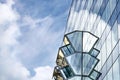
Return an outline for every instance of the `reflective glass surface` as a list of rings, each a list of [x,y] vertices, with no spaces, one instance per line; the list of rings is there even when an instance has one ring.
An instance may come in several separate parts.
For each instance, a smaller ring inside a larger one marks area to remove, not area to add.
[[[83,52],[89,52],[94,45],[98,39],[98,38],[94,36],[89,33],[83,33]]]
[[[72,33],[71,33],[67,35],[66,35],[71,44],[76,51],[81,51],[82,53],[82,32],[78,32],[76,31]]]
[[[67,60],[69,64],[75,73],[76,74],[81,75],[82,63],[82,54],[80,53],[76,53],[72,55],[67,57]]]
[[[99,55],[100,51],[94,48],[95,49],[93,49],[88,53],[91,55],[95,57],[97,57]]]
[[[92,79],[97,80],[98,78],[101,74],[102,73],[97,72],[99,71],[93,70],[90,76]]]
[[[88,54],[83,54],[83,71],[82,75],[89,75],[90,73],[94,68],[98,62],[99,60],[98,59],[93,57]]]
[[[72,69],[68,66],[65,67],[60,70],[64,73],[61,75],[65,75],[65,78],[69,78],[74,76],[74,74],[72,70]]]

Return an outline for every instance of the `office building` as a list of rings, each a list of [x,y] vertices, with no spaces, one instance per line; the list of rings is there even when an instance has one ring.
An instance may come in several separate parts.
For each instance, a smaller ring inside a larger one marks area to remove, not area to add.
[[[53,77],[56,80],[120,80],[120,0],[73,0],[69,14],[68,20],[65,32],[65,34],[62,47],[60,47],[56,61],[56,66],[54,70]],[[69,52],[66,52],[62,51],[62,49],[69,50]],[[69,60],[67,57],[67,56],[72,56]],[[94,60],[90,60],[93,59],[94,57]],[[68,73],[65,72],[68,71]],[[89,55],[84,55],[87,54]],[[89,63],[89,67],[88,65]]]

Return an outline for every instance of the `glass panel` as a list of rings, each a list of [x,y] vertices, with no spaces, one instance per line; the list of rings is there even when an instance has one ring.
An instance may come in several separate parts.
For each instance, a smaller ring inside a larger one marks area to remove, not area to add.
[[[102,35],[100,38],[99,43],[98,41],[97,49],[99,49],[100,50],[106,39],[110,31],[110,26],[108,24],[103,33],[101,33]]]
[[[108,80],[113,80],[112,77],[112,69],[111,67],[110,72],[109,70],[107,77],[108,75]]]
[[[120,40],[120,13],[117,20],[118,24],[118,37]]]
[[[77,1],[75,0],[72,2],[72,4],[69,17],[67,25],[68,29],[67,28],[66,33],[69,32],[70,32],[70,28],[74,26],[72,26],[74,18],[74,13],[73,13],[75,9],[76,6],[75,6],[77,3]]]
[[[107,5],[109,0],[103,0],[101,7],[99,11],[98,15],[102,16],[103,12],[106,7],[106,5]]]
[[[97,58],[100,60],[96,67],[94,68],[99,71],[100,71],[102,62],[102,57],[101,53],[100,53]]]
[[[101,70],[102,74],[102,78],[100,79],[103,79],[106,74],[112,66],[112,65],[115,61],[119,55],[118,52],[118,44],[117,44],[110,55],[106,62],[103,66]],[[108,78],[108,80],[109,80],[109,79]]]
[[[97,57],[99,55],[100,51],[94,48],[95,49],[93,49],[88,53],[91,55],[95,57]]]
[[[81,80],[93,80],[88,77],[83,77],[83,79]]]
[[[115,62],[116,58],[117,59],[119,55],[119,45],[117,44],[114,49],[112,53],[113,58],[113,62]]]
[[[77,52],[78,51],[82,51],[82,32],[75,32],[77,31],[73,32],[67,35],[68,38],[70,42]]]
[[[68,78],[75,76],[74,75],[74,74],[72,70],[69,66],[67,66],[63,68],[62,69],[63,72],[67,79]]]
[[[67,56],[68,56],[74,53],[73,47],[69,44],[69,45],[64,46],[60,48],[66,57]]]
[[[110,69],[113,62],[112,61],[112,56],[110,56],[107,60],[106,62],[103,66],[101,70],[102,75],[100,80],[102,80],[106,75],[106,74],[109,70]],[[108,80],[109,80],[109,79],[108,78]]]
[[[93,47],[98,39],[98,38],[89,33],[83,33],[83,52],[89,52]]]
[[[74,50],[72,46],[71,45],[67,45],[67,47],[69,50],[72,55],[74,52]]]
[[[96,65],[97,64],[99,60],[93,57],[88,54],[83,54],[83,73],[81,74],[85,75],[89,75],[90,73]]]
[[[102,16],[102,19],[106,21],[107,23],[116,5],[116,0],[109,0],[109,1]],[[112,4],[112,5],[111,6],[111,4]]]
[[[74,77],[67,80],[81,80],[81,77],[80,76],[76,76]]]
[[[111,37],[112,41],[112,50],[114,48],[118,40],[118,31],[117,33],[118,30],[117,21],[116,21],[112,29],[112,39]]]
[[[105,78],[102,80],[108,80],[106,75]]]
[[[85,8],[89,11],[91,7],[94,2],[93,1],[95,0],[89,0],[85,2],[89,2],[87,4],[87,8]]]
[[[107,38],[105,44],[106,42],[107,52],[107,59],[110,54],[112,50],[112,39],[111,30]]]
[[[91,13],[93,11],[94,7],[96,4],[97,0],[93,0],[93,2],[91,6],[90,11]],[[100,1],[101,0],[99,0],[99,1]]]
[[[67,60],[69,64],[75,73],[76,74],[81,75],[82,61],[82,53],[76,53],[72,55],[67,57]]]
[[[71,54],[67,47],[65,46],[64,46],[60,48],[65,56],[69,56]]]
[[[117,61],[114,63],[113,68],[113,72],[114,80],[120,80],[119,69],[119,62],[117,58]]]
[[[107,58],[107,52],[106,47],[106,43],[104,43],[100,52],[101,56],[101,66],[103,66]]]
[[[120,0],[119,0],[117,5],[110,19],[108,23],[110,26],[114,26],[113,25],[115,22],[120,10],[119,8],[120,6]]]
[[[94,11],[92,12],[97,14],[102,4],[103,0],[97,0],[97,2],[93,10]]]
[[[91,73],[90,77],[95,80],[97,80],[101,74],[100,72],[99,74],[99,72],[95,70]]]

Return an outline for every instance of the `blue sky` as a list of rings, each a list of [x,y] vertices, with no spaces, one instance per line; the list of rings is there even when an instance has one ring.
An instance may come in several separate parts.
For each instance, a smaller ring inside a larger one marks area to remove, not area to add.
[[[67,19],[71,3],[71,0],[0,0],[0,35],[0,63],[0,80],[47,80],[51,80],[52,72],[55,65],[55,61],[58,49],[61,45],[67,22]]]

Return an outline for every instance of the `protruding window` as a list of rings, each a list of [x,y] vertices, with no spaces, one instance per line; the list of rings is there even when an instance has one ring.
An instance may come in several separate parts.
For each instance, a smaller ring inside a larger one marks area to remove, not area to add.
[[[84,31],[75,31],[70,33],[69,33],[64,36],[64,41],[65,45],[59,48],[58,54],[56,62],[58,67],[57,67],[59,74],[58,74],[55,76],[56,77],[58,75],[60,76],[58,77],[62,76],[63,80],[92,80],[96,80],[100,77],[101,73],[95,70],[95,68],[97,64],[99,61],[99,59],[97,59],[98,54],[99,56],[100,51],[93,47],[97,44],[98,39],[99,38],[94,35],[88,32]],[[58,78],[60,79],[57,80],[62,80],[62,79]]]

